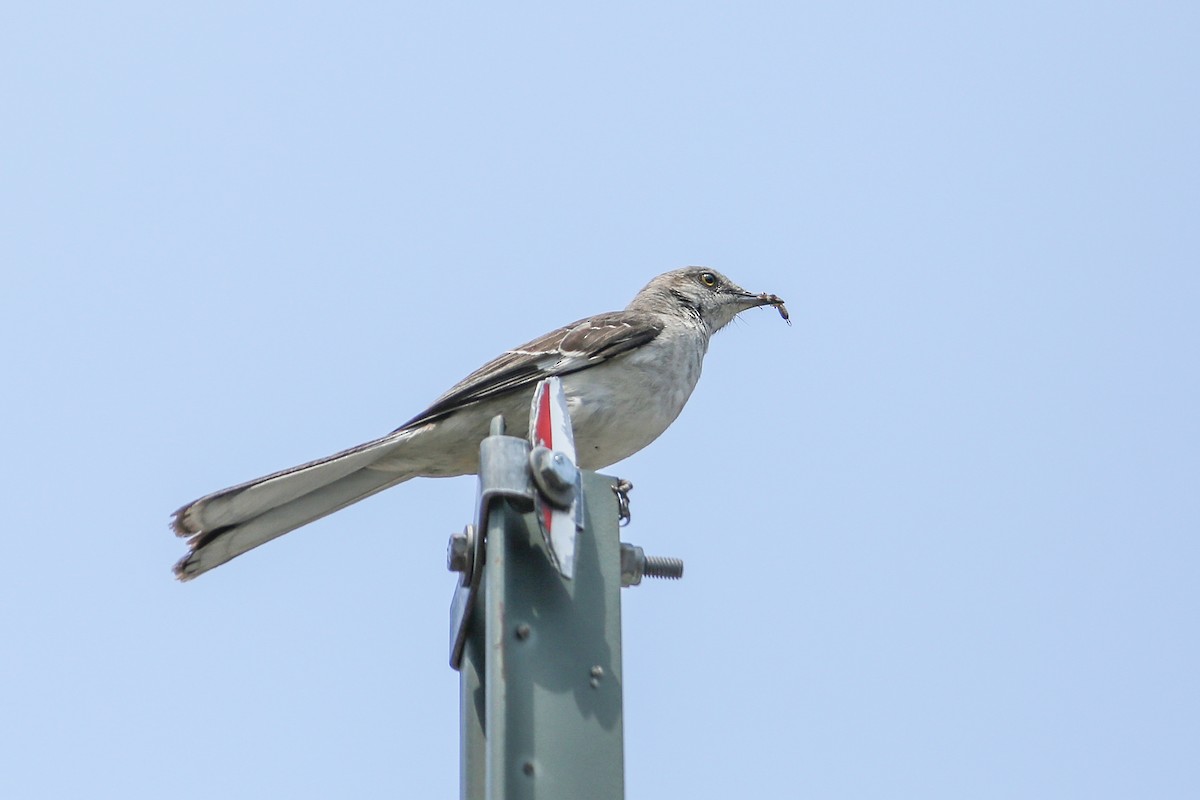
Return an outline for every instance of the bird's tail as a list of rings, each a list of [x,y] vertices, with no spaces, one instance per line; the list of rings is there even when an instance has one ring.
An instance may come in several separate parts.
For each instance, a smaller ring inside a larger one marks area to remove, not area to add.
[[[392,457],[383,468],[377,463],[396,452],[416,431],[403,429],[387,436],[328,457],[260,478],[210,494],[182,507],[173,515],[172,526],[177,535],[188,538],[190,552],[174,566],[174,573],[181,580],[189,580],[277,537],[417,475],[417,470],[407,470]]]

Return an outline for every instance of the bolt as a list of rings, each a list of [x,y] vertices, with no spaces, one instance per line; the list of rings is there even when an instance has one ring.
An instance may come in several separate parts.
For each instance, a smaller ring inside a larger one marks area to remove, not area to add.
[[[573,464],[560,452],[551,450],[543,446],[537,446],[530,451],[529,461],[535,483],[549,502],[559,508],[570,508],[575,496],[577,471]]]
[[[531,633],[531,627],[526,623],[522,623],[517,626],[515,631],[516,635],[519,640],[524,640],[528,639]]]
[[[473,551],[473,526],[468,525],[463,532],[452,534],[449,540],[447,551],[447,567],[450,572],[469,573],[472,567]]]
[[[684,569],[684,563],[681,559],[666,557],[648,556],[645,558],[644,571],[645,576],[676,580],[682,578]]]
[[[624,587],[641,584],[642,576],[673,579],[680,579],[683,574],[683,560],[674,558],[646,556],[642,547],[621,543],[620,551],[621,585]]]
[[[525,775],[530,776],[534,774],[535,769],[533,762],[527,761],[523,763],[522,769]]]
[[[591,677],[598,679],[602,678],[604,675],[604,668],[600,665],[595,665],[591,668],[590,673]]]
[[[503,415],[496,415],[490,422],[489,434],[494,436],[505,435],[506,423]]]

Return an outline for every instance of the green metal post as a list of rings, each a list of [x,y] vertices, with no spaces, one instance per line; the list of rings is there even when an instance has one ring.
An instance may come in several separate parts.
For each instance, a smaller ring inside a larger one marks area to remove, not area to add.
[[[564,579],[550,560],[534,513],[520,511],[508,500],[493,502],[487,524],[486,557],[479,598],[470,612],[461,666],[462,752],[461,792],[464,800],[513,800],[536,797],[542,800],[618,800],[624,796],[620,595],[621,563],[615,478],[582,472],[585,528],[577,534],[574,579]]]

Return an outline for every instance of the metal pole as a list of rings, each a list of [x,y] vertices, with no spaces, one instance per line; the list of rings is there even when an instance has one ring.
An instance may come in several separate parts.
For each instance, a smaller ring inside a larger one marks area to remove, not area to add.
[[[518,512],[507,500],[494,505],[487,526],[487,554],[480,599],[470,620],[461,669],[462,747],[462,796],[465,800],[623,798],[623,733],[620,616],[621,561],[614,478],[584,472],[585,527],[577,539],[575,578],[565,581],[549,560],[534,514]]]
[[[620,589],[640,583],[642,576],[681,577],[682,561],[647,558],[640,549],[620,542],[620,519],[627,516],[627,482],[574,468],[570,431],[565,432],[566,451],[546,450],[532,432],[531,442],[503,434],[503,421],[498,418],[482,444],[476,524],[451,538],[447,564],[461,575],[451,608],[451,665],[460,671],[461,746],[461,797],[465,800],[581,800],[621,800],[624,796],[622,659]],[[560,417],[569,426],[564,401],[559,390]],[[548,499],[547,486],[560,496]]]

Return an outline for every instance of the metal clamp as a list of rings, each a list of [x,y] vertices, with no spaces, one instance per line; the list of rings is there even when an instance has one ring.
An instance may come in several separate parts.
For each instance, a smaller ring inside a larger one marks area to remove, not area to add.
[[[466,623],[474,604],[482,576],[486,555],[487,526],[492,505],[497,501],[506,500],[523,512],[532,509],[534,501],[534,490],[528,467],[530,444],[523,439],[504,435],[505,423],[501,415],[492,420],[490,434],[480,444],[480,467],[475,524],[466,526],[463,533],[451,535],[447,552],[447,568],[460,574],[450,608],[450,665],[456,670],[460,668],[466,637]]]

